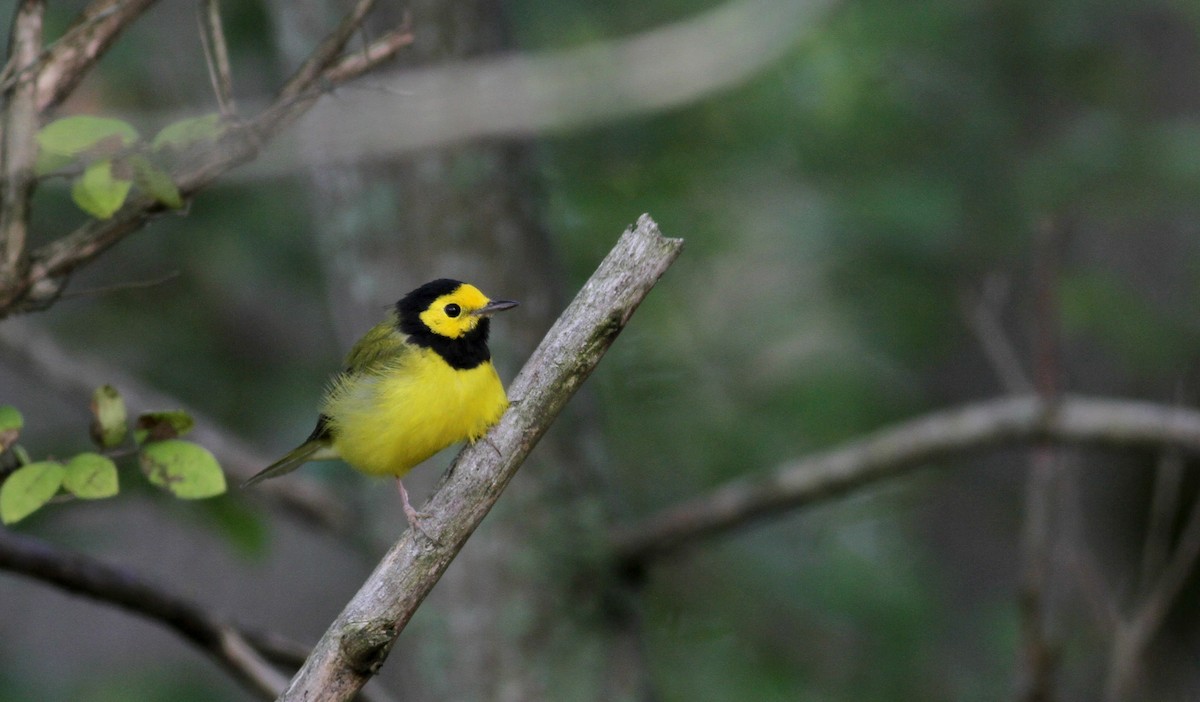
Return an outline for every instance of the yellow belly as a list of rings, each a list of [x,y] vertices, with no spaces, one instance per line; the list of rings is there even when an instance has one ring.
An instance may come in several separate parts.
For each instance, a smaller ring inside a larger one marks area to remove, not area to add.
[[[324,412],[329,417],[334,448],[340,457],[356,469],[368,474],[402,476],[416,465],[453,443],[480,438],[498,419],[508,405],[504,389],[490,360],[470,370],[454,370],[430,349],[421,349],[404,355],[393,364],[371,374],[355,376],[333,387],[326,398]]]

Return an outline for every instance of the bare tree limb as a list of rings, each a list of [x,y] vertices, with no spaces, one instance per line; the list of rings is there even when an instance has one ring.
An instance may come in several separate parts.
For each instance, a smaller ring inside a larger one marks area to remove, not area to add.
[[[280,700],[347,700],[379,669],[400,632],[511,479],[526,456],[573,393],[581,385],[659,277],[680,252],[682,240],[663,238],[649,216],[642,216],[634,228],[628,229],[540,344],[511,386],[512,406],[490,433],[461,453],[424,509],[430,516],[422,525],[427,538],[409,529],[393,547],[327,631]]]
[[[996,399],[934,413],[880,431],[838,448],[789,462],[764,475],[739,479],[611,532],[609,542],[617,560],[640,565],[707,538],[744,527],[760,519],[846,494],[853,490],[895,476],[931,462],[990,447],[1026,443],[1093,444],[1117,448],[1174,446],[1200,454],[1200,411],[1152,403],[1066,395],[1054,404],[1035,396]]]
[[[235,626],[213,615],[200,606],[143,579],[128,570],[120,569],[82,554],[65,552],[37,540],[0,529],[0,569],[37,579],[73,593],[113,605],[166,626],[212,657],[246,687],[269,700],[286,685],[286,679],[261,657],[264,652],[286,657],[290,650],[275,650],[273,646],[281,637],[246,634]]]
[[[0,142],[0,286],[10,285],[24,277],[28,261],[27,244],[30,200],[36,183],[34,171],[38,117],[35,75],[32,70],[41,52],[45,0],[20,0],[9,39],[9,67],[14,73],[14,80],[4,93],[3,111],[0,115],[2,138]]]

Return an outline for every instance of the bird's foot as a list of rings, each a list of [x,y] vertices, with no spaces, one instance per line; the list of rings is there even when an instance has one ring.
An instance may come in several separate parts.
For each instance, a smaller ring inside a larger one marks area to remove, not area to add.
[[[411,505],[407,491],[403,485],[402,481],[398,478],[397,483],[402,502],[402,507],[408,523],[410,527],[435,544],[440,543],[428,533],[422,526],[422,522],[426,520],[431,516],[427,513],[418,511]]]

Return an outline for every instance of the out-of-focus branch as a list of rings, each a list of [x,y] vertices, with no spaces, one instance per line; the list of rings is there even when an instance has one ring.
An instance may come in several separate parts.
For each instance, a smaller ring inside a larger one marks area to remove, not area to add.
[[[1055,543],[1060,524],[1057,520],[1061,511],[1062,482],[1066,479],[1060,453],[1052,446],[1045,443],[1032,447],[1026,487],[1022,545],[1021,580],[1018,599],[1022,640],[1017,697],[1025,702],[1051,702],[1054,698],[1054,678],[1057,670],[1060,649],[1051,615],[1052,586],[1055,582]],[[1049,218],[1038,225],[1033,250],[1034,261],[1033,288],[1034,388],[1044,403],[1055,403],[1061,391],[1061,363],[1059,347],[1058,252],[1061,224]]]
[[[42,112],[56,106],[70,94],[95,63],[127,27],[157,0],[93,0],[84,9],[63,35],[47,49],[37,70],[37,110]]]
[[[1170,555],[1174,528],[1181,502],[1185,466],[1182,456],[1175,450],[1165,450],[1160,457],[1156,468],[1139,575],[1139,591],[1143,596],[1151,593],[1160,574],[1165,570]]]
[[[315,49],[283,86],[279,93],[280,102],[290,102],[309,92],[330,65],[342,52],[349,40],[358,29],[367,15],[376,4],[376,0],[358,0],[353,9],[344,17],[342,21]]]
[[[149,387],[123,371],[63,349],[49,334],[22,320],[10,320],[0,326],[0,351],[26,370],[28,377],[39,381],[41,385],[86,402],[96,387],[106,383],[114,385],[135,409],[187,409],[179,400]],[[352,528],[351,517],[340,502],[310,481],[271,481],[260,491],[278,509],[316,526],[340,534],[347,534]],[[201,413],[188,409],[197,423],[190,437],[208,448],[219,460],[225,470],[242,480],[254,474],[272,460]]]
[[[345,162],[361,162],[488,136],[521,135],[576,129],[621,118],[669,109],[727,91],[765,70],[819,29],[821,20],[837,0],[727,0],[707,11],[628,37],[559,50],[491,55],[377,75],[371,82],[376,89],[346,91],[317,107],[314,124],[342,124],[336,131],[302,127],[289,137],[320,148],[289,149],[286,153]],[[283,159],[254,165],[252,173],[294,172],[298,166],[322,166]]]
[[[423,511],[430,515],[422,523],[423,536],[409,529],[389,551],[366,582],[326,632],[281,699],[288,701],[321,699],[330,702],[349,699],[379,669],[400,632],[465,543],[559,411],[587,377],[648,292],[678,254],[683,241],[663,238],[652,220],[645,215],[620,240],[544,338],[510,388],[513,404],[487,436],[462,452]]]
[[[1065,395],[1055,404],[1036,396],[1013,397],[987,401],[935,413],[881,431],[841,447],[784,464],[764,475],[732,481],[714,490],[612,531],[609,538],[612,553],[620,562],[639,566],[707,538],[745,527],[764,518],[832,498],[885,479],[895,477],[927,463],[996,446],[1040,442],[1099,445],[1113,447],[1175,447],[1200,453],[1200,411],[1144,402]]]
[[[378,65],[396,55],[398,51],[412,43],[413,37],[410,18],[406,17],[403,25],[387,32],[360,50],[348,53],[328,67],[325,73],[325,79],[336,84],[343,83],[363,73],[370,68]]]
[[[839,0],[727,0],[709,10],[632,36],[565,49],[492,55],[381,74],[360,90],[339,92],[336,99],[316,104],[313,124],[339,123],[339,130],[299,127],[289,132],[281,148],[230,176],[248,178],[277,177],[332,161],[357,163],[394,157],[418,150],[485,137],[559,132],[670,109],[728,91],[768,68],[815,33]],[[349,51],[329,64],[319,78],[294,94],[295,102],[314,98],[387,61],[413,39],[403,26],[383,34],[365,48]],[[190,111],[173,110],[136,116],[138,122],[164,124],[204,109],[199,106]],[[241,99],[243,112],[251,98]],[[316,145],[320,148],[300,148],[298,144]]]
[[[373,3],[361,0],[357,6],[318,47],[310,58],[286,84],[273,104],[246,124],[228,124],[213,146],[194,155],[182,169],[171,175],[182,197],[190,197],[230,169],[255,158],[264,144],[311,107],[325,90],[333,86],[332,74],[344,81],[354,78],[392,56],[405,43],[393,38],[388,51],[377,50],[372,61],[359,59],[344,65],[338,64],[338,54]],[[65,285],[67,276],[78,267],[89,262],[112,245],[143,226],[154,216],[167,211],[165,205],[145,195],[130,199],[111,219],[89,221],[71,233],[32,252],[27,272],[17,280],[0,286],[0,318],[19,311],[44,308],[54,301]]]
[[[232,71],[221,17],[219,0],[204,0],[198,8],[199,29],[209,74],[221,117],[225,119],[232,119],[236,114],[236,108],[233,97]]]
[[[1006,391],[1012,394],[1025,394],[1035,390],[1022,364],[1015,347],[1000,321],[999,310],[1008,287],[1003,279],[994,275],[988,277],[977,300],[971,299],[965,291],[959,295],[959,307],[968,330],[972,332],[987,360]]]
[[[36,183],[34,171],[36,152],[35,136],[38,128],[37,91],[33,69],[41,52],[45,0],[21,0],[16,12],[9,40],[9,57],[7,69],[13,71],[13,79],[3,93],[4,104],[0,116],[0,262],[0,286],[11,285],[25,277],[28,260],[27,245],[30,200]]]
[[[217,617],[202,607],[143,579],[130,571],[113,566],[82,554],[63,551],[40,541],[0,529],[0,569],[33,578],[71,592],[113,605],[166,626],[214,658],[219,664],[250,689],[266,699],[273,699],[288,681],[264,659],[262,655],[289,656],[294,645],[275,650],[273,642],[281,640],[277,635],[259,636],[247,634],[232,624]]]
[[[1151,588],[1142,599],[1131,616],[1119,622],[1115,629],[1110,652],[1108,676],[1106,683],[1105,701],[1112,702],[1128,699],[1139,676],[1141,662],[1146,649],[1162,625],[1170,608],[1174,604],[1200,559],[1200,495],[1193,500],[1177,544],[1155,579]]]

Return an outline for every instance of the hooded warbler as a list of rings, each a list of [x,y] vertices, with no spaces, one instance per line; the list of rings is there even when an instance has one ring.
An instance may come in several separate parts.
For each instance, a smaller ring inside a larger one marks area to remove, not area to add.
[[[465,439],[472,442],[484,435],[509,405],[506,395],[493,364],[487,344],[491,314],[517,306],[514,300],[491,300],[474,286],[452,279],[438,279],[421,286],[401,298],[383,321],[367,332],[349,351],[343,371],[334,377],[327,391],[315,428],[305,442],[245,482],[243,487],[290,472],[309,460],[341,459],[364,474],[396,476],[406,516],[415,526],[420,516],[412,507],[400,478],[418,464],[449,445]]]

